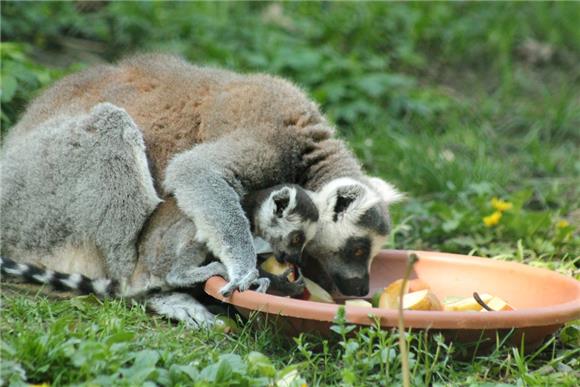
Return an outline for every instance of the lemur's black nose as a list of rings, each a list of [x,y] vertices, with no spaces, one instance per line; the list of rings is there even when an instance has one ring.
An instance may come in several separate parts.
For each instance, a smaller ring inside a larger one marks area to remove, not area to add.
[[[344,295],[353,296],[364,296],[368,294],[369,290],[369,279],[368,275],[361,277],[353,277],[347,278],[339,276],[334,276],[334,281],[338,288]]]

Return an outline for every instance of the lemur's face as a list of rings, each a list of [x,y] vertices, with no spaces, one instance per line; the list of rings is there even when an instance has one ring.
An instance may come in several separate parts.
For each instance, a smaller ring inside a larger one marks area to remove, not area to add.
[[[317,282],[331,292],[337,289],[344,295],[355,296],[365,296],[369,291],[369,271],[372,260],[384,244],[389,231],[390,222],[387,207],[388,203],[398,201],[401,196],[392,186],[378,179],[371,178],[364,184],[349,178],[340,178],[330,182],[314,195],[319,211],[319,219],[316,237],[305,247],[303,271],[305,275]]]
[[[259,208],[256,218],[257,233],[270,244],[276,257],[280,262],[285,261],[295,264],[300,264],[304,246],[313,239],[317,231],[318,210],[307,191],[295,185],[285,185],[274,189]]]

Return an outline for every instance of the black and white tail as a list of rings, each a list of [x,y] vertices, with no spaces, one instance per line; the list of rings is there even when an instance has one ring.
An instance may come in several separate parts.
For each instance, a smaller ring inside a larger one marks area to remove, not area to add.
[[[0,273],[8,275],[17,278],[27,283],[41,284],[48,285],[59,291],[70,291],[82,294],[93,294],[100,298],[111,297],[122,297],[124,292],[119,281],[113,279],[103,278],[91,279],[81,274],[76,273],[72,274],[63,273],[45,269],[31,264],[22,263],[18,263],[8,258],[0,257]]]

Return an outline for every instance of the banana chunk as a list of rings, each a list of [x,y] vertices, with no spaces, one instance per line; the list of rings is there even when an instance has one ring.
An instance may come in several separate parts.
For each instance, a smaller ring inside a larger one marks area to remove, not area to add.
[[[444,310],[449,311],[480,311],[484,308],[472,297],[468,297],[470,298],[465,298],[455,302],[449,303],[444,304]],[[493,296],[489,294],[479,294],[481,300],[487,304],[488,302],[492,300]]]
[[[365,300],[361,299],[353,299],[351,300],[346,300],[345,302],[345,306],[350,306],[367,307],[372,308],[372,304],[369,302]]]

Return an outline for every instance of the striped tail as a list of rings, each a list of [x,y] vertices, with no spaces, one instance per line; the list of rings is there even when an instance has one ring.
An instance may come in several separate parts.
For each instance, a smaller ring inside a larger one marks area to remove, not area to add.
[[[76,273],[72,274],[68,274],[45,269],[31,264],[19,263],[5,257],[0,257],[0,272],[7,275],[18,278],[28,283],[49,285],[58,291],[70,291],[82,294],[93,294],[100,298],[121,296],[121,288],[119,282],[113,279],[103,278],[91,279],[81,274]]]

